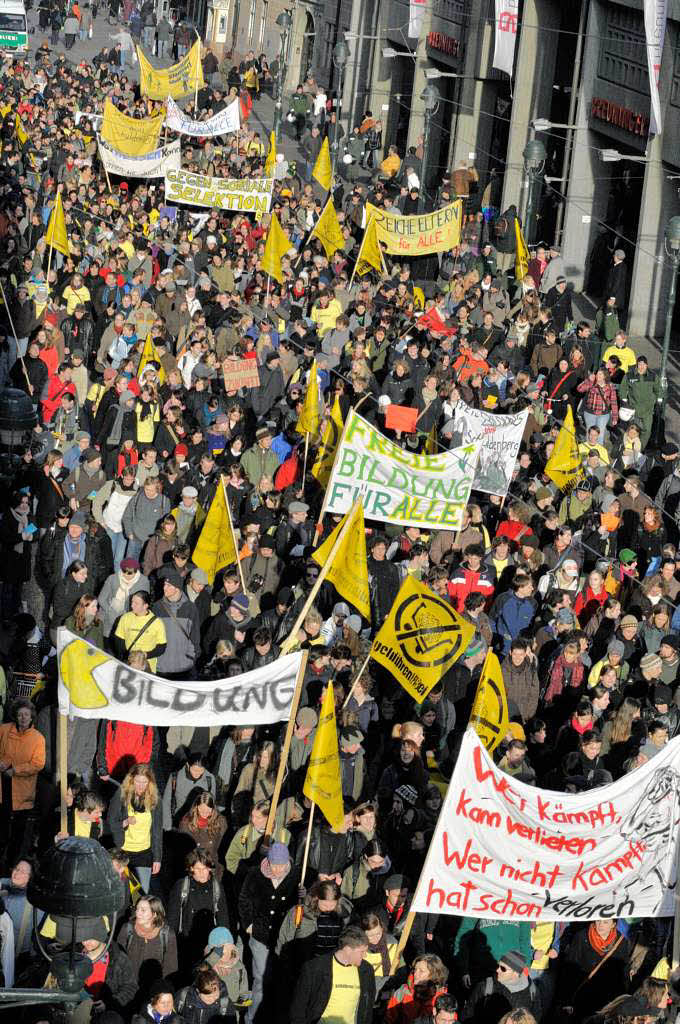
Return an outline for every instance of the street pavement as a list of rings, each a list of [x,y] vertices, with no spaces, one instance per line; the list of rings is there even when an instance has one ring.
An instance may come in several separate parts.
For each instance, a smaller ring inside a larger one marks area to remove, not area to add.
[[[110,25],[105,14],[101,9],[94,25],[93,38],[82,41],[78,39],[70,51],[65,50],[62,34],[54,51],[65,54],[74,63],[84,60],[89,61],[104,47],[111,47],[118,32],[123,31],[123,25]],[[680,441],[680,349],[674,350],[672,344],[668,369],[669,383],[669,394],[666,406],[665,428],[668,440]],[[266,144],[274,122],[274,103],[272,97],[264,93],[255,101],[249,124],[255,127]],[[630,338],[635,351],[647,355],[651,369],[659,369],[662,341],[648,337]],[[301,162],[301,154],[291,127],[283,117],[281,141],[279,147],[289,161]],[[574,303],[579,317],[594,322],[596,307],[585,294],[574,294]],[[32,53],[49,35],[49,31],[41,32],[37,26],[37,11],[33,9],[28,13],[29,25],[36,28],[29,38]],[[138,81],[137,65],[126,67],[126,72],[134,81]],[[168,65],[171,61],[153,61],[158,66]]]

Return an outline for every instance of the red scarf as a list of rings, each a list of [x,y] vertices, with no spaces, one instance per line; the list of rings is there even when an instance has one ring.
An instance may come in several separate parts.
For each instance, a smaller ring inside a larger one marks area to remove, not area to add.
[[[599,956],[604,956],[609,950],[612,945],[618,938],[618,933],[615,925],[613,925],[611,930],[607,936],[603,939],[597,931],[594,922],[589,926],[588,935],[588,939],[592,947]]]

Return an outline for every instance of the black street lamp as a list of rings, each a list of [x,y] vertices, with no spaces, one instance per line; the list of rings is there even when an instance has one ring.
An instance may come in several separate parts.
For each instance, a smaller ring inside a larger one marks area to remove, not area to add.
[[[109,855],[96,840],[69,837],[48,850],[28,884],[27,897],[33,908],[34,931],[39,949],[50,965],[50,972],[58,984],[58,989],[36,989],[26,988],[0,989],[0,1005],[63,1004],[68,1011],[78,1004],[84,983],[91,973],[94,961],[76,949],[77,944],[95,935],[94,926],[100,927],[102,917],[107,917],[108,933],[106,944],[98,960],[106,954],[113,937],[118,913],[123,910],[125,903],[123,883],[114,869]],[[49,913],[56,926],[56,941],[48,951],[40,937],[38,911]]]
[[[333,51],[333,63],[338,72],[338,86],[336,116],[335,135],[333,142],[332,165],[332,179],[335,178],[339,146],[339,133],[341,121],[342,105],[342,96],[344,84],[344,71],[350,56],[349,47],[343,38],[335,44]],[[333,179],[330,186],[333,187]]]
[[[670,260],[672,268],[672,273],[667,303],[665,325],[660,371],[660,388],[657,403],[657,413],[654,442],[658,448],[663,442],[665,436],[664,423],[664,407],[668,393],[668,386],[667,367],[670,345],[672,324],[676,299],[677,276],[680,265],[680,216],[673,216],[667,223],[664,240],[666,253]]]
[[[528,177],[528,191],[525,224],[525,241],[528,246],[534,241],[535,227],[536,183],[539,182],[544,169],[547,154],[544,143],[537,139],[532,139],[527,144],[523,152],[524,162],[524,167]]]
[[[288,11],[284,10],[276,17],[276,23],[281,30],[281,46],[279,56],[279,64],[277,78],[277,95],[274,114],[274,131],[277,144],[279,143],[281,135],[283,91],[285,72],[285,63],[287,55],[289,34],[293,19]]]
[[[427,189],[426,185],[428,169],[432,118],[438,109],[441,97],[439,90],[436,86],[428,82],[421,94],[420,98],[424,105],[426,111],[423,139],[423,154],[420,185],[419,209],[422,213],[426,207]]]

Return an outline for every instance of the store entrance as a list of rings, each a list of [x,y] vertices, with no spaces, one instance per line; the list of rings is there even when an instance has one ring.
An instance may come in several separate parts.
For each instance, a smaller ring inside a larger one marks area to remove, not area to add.
[[[622,249],[626,255],[626,262],[630,273],[633,267],[644,176],[644,164],[624,159],[614,162],[600,162],[596,168],[594,208],[606,210],[602,218],[605,223],[596,230],[589,254],[585,285],[585,290],[596,302],[605,298],[606,282],[613,254],[616,249]],[[600,136],[603,148],[611,148],[612,142]]]

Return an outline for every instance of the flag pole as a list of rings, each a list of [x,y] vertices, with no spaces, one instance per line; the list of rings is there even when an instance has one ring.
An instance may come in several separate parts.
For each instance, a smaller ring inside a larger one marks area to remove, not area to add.
[[[308,455],[309,447],[309,441],[310,435],[309,431],[305,431],[305,445],[303,465],[302,484],[302,488],[304,493],[304,488]]]
[[[199,83],[198,72],[201,62],[201,49],[200,36],[196,28],[195,30],[198,44],[197,65],[195,71],[195,95],[194,114],[197,118],[198,106],[198,99]]]
[[[372,644],[366,657],[356,675],[353,681],[349,692],[343,704],[342,709],[346,708],[350,699],[353,694],[357,684],[368,664],[372,655]]]
[[[46,281],[48,296],[49,298],[50,290],[49,277],[51,269],[51,264],[54,245],[54,236],[56,224],[55,222],[52,227],[50,246],[48,257],[48,264],[47,268]],[[55,207],[60,198],[61,191],[63,186],[59,185],[57,189],[57,196],[55,200]],[[49,221],[48,223],[48,229],[49,227]]]
[[[271,276],[269,273],[267,276],[267,286],[266,293],[265,308],[269,307],[270,289]]]
[[[316,805],[314,801],[311,802],[310,813],[306,836],[304,853],[301,872],[300,885],[304,887],[304,883],[308,861],[314,813]]]
[[[290,715],[280,756],[277,776],[271,800],[269,813],[265,829],[265,839],[271,839],[273,832],[275,818],[288,759],[300,699],[309,655],[309,650],[304,650],[298,671],[295,688],[290,710]]]
[[[26,381],[29,395],[33,396],[34,390],[27,373],[26,366],[23,356],[18,353],[18,338],[9,306],[7,302],[2,281],[0,278],[0,293],[7,313],[11,328],[17,347],[17,354],[22,366],[22,370]]]
[[[236,541],[235,533],[232,520],[227,491],[223,474],[221,479],[227,516],[234,549],[236,556],[236,562],[243,592],[247,597],[248,593],[245,583],[241,561],[239,557],[239,552]]]
[[[344,527],[338,534],[327,559],[299,614],[297,619],[288,636],[284,641],[281,647],[281,655],[289,653],[296,641],[298,631],[302,625],[331,567],[336,554],[353,524],[353,514],[358,503],[358,499],[349,511]]]
[[[322,530],[322,524],[326,511],[328,496],[328,485],[326,485],[322,505],[316,525],[312,546],[313,550],[317,546]],[[335,451],[329,479],[329,482],[333,474],[341,446],[346,434],[347,426],[350,417],[354,407],[350,407],[339,439]]]

